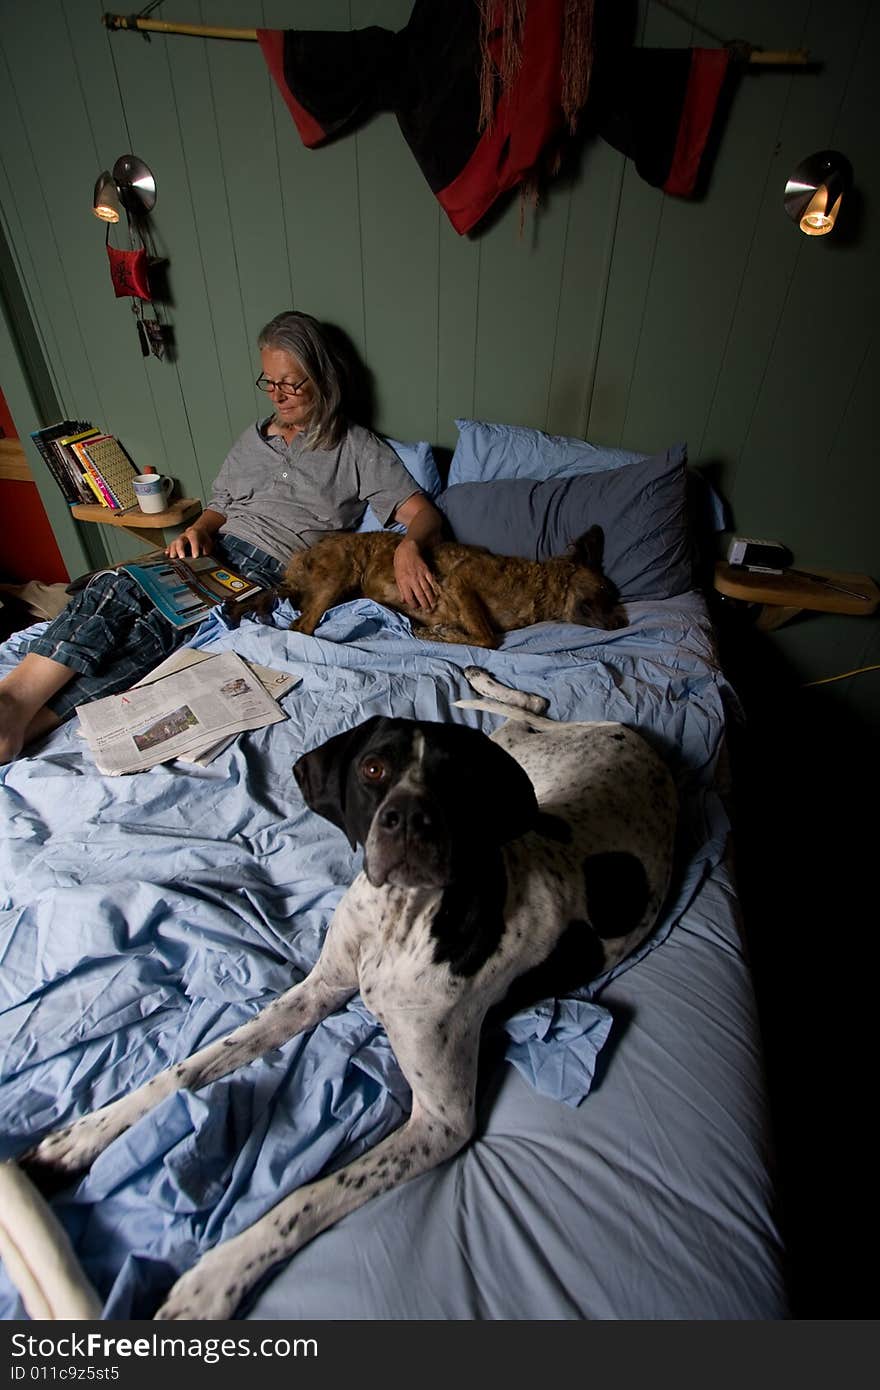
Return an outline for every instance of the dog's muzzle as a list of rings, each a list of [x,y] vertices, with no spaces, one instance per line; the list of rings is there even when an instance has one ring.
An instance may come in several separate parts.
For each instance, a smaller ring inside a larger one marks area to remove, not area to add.
[[[418,792],[407,790],[392,793],[384,800],[376,812],[366,841],[364,853],[364,868],[370,883],[377,887],[387,883],[403,887],[440,887],[448,883],[450,859],[449,834],[445,816],[428,797]]]

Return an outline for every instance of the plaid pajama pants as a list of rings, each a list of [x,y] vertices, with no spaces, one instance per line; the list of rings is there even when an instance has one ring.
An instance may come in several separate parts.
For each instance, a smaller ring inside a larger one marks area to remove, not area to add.
[[[155,608],[134,580],[120,572],[100,575],[83,590],[43,632],[29,643],[25,651],[42,655],[71,668],[77,675],[47,704],[61,720],[70,717],[76,706],[127,689],[150,671],[191,636],[195,628],[175,629]],[[232,536],[219,537],[213,554],[246,576],[272,586],[278,582],[285,566],[261,550]]]

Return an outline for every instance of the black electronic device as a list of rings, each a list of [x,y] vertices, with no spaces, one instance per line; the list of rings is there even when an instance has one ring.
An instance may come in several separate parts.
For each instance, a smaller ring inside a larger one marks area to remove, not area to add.
[[[727,556],[728,563],[732,566],[740,566],[755,571],[780,574],[791,565],[793,558],[791,550],[781,542],[742,537],[734,537],[729,544]]]

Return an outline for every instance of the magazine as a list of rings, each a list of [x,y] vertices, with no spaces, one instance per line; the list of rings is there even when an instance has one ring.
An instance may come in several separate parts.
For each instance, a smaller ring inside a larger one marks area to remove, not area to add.
[[[242,658],[232,652],[224,652],[187,666],[173,674],[111,696],[76,706],[81,726],[101,773],[116,775],[144,770],[196,749],[202,751],[230,735],[285,720],[286,716]]]
[[[262,591],[264,586],[241,575],[211,556],[181,559],[169,556],[161,549],[135,561],[114,566],[114,572],[124,572],[132,577],[166,619],[176,628],[181,629],[196,625],[209,615],[213,607],[228,600],[246,599]],[[104,570],[88,577],[90,582],[100,574],[108,572]]]

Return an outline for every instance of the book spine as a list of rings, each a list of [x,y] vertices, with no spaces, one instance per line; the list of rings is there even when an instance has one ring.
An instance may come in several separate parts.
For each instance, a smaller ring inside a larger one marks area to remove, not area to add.
[[[136,476],[137,471],[114,436],[105,435],[98,438],[84,441],[82,445],[82,456],[87,462],[92,472],[101,482],[113,498],[117,509],[125,510],[138,504],[131,480]],[[123,461],[129,471],[127,483],[120,484],[119,463]],[[110,450],[109,467],[107,466],[106,447],[100,447],[98,458],[94,458],[92,451],[95,446],[108,446],[112,444],[116,451]]]
[[[92,490],[96,492],[102,504],[113,510],[119,510],[119,504],[117,499],[101,474],[99,469],[91,462],[81,445],[73,443],[71,447],[81,463],[85,480]]]
[[[94,495],[94,498],[98,504],[105,507],[110,507],[97,482],[87,471],[83,472],[83,477],[86,484]]]
[[[50,444],[60,462],[61,466],[65,469],[77,494],[77,502],[91,502],[92,496],[84,480],[82,471],[72,451],[55,439]]]
[[[79,492],[52,450],[51,442],[42,437],[40,432],[32,432],[30,437],[69,506],[80,502]]]

